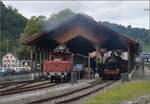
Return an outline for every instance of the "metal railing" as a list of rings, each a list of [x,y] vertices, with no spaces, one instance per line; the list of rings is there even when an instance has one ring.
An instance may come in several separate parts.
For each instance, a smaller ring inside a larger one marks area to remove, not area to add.
[[[0,75],[0,82],[3,83],[11,82],[24,81],[33,80],[41,78],[41,76],[44,74],[41,72],[31,72],[27,73],[22,73],[18,74],[18,73],[10,75],[12,74],[10,74],[6,75],[8,74],[4,75]]]

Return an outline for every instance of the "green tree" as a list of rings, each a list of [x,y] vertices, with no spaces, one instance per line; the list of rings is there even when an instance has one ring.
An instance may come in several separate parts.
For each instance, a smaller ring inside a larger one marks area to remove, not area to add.
[[[20,33],[24,31],[24,28],[26,24],[27,20],[25,17],[20,14],[16,8],[14,8],[11,6],[6,7],[1,1],[0,3],[0,21],[1,19],[0,28],[0,62],[1,60],[3,55],[7,53],[7,52],[11,52],[14,53],[16,48],[20,45],[19,44],[18,40],[20,36]]]
[[[42,31],[42,28],[44,20],[46,17],[42,16],[37,16],[39,17],[33,16],[32,16],[28,21],[24,31],[24,33],[26,36],[30,36],[34,34],[38,33]]]
[[[25,46],[21,45],[17,48],[16,48],[15,52],[18,58],[19,56],[19,59],[29,59],[30,57],[29,56],[30,52],[29,54],[30,50],[30,47],[29,46]]]
[[[35,35],[41,32],[42,31],[43,23],[46,17],[42,16],[37,16],[39,17],[33,16],[27,21],[26,27],[25,25],[24,34],[23,32],[20,36],[20,42],[27,38],[30,38],[31,35],[32,37],[35,33]],[[17,48],[15,52],[16,52],[17,56],[21,59],[25,59],[29,58],[30,47],[28,46],[23,46],[21,43],[18,48]]]

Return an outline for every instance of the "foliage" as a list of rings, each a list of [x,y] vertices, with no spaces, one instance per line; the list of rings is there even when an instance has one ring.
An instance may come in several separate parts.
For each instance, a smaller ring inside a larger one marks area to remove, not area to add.
[[[28,20],[28,21],[24,30],[24,34],[27,36],[30,36],[36,33],[38,33],[42,31],[42,28],[44,20],[46,17],[42,16],[37,16],[39,17],[33,16]]]
[[[1,13],[0,17],[1,23],[0,27],[1,31],[0,38],[1,42],[0,40],[0,61],[2,57],[2,56],[8,52],[10,52],[14,53],[14,51],[19,45],[18,39],[19,39],[21,31],[22,33],[23,31],[27,21],[27,19],[19,13],[17,9],[12,7],[12,6],[5,7],[5,6],[1,1],[0,3],[0,15]]]
[[[132,99],[136,97],[141,96],[145,94],[149,94],[150,92],[150,82],[146,81],[142,80],[144,81],[137,81],[133,80],[135,81],[125,82],[121,83],[107,90],[104,91],[106,92],[100,93],[102,92],[96,93],[98,94],[94,97],[85,102],[85,104],[120,104],[120,102],[127,100]]]
[[[150,44],[143,44],[143,50],[147,52],[150,52]],[[150,42],[150,37],[149,40]]]
[[[20,40],[27,38],[33,35],[43,31],[48,31],[52,28],[66,20],[74,16],[77,13],[72,12],[70,9],[66,9],[54,14],[50,15],[48,19],[47,19],[43,16],[33,16],[28,20],[23,16],[20,13],[19,14],[17,9],[12,7],[12,6],[5,7],[5,6],[1,1],[0,4],[0,14],[4,14],[2,15],[0,15],[1,23],[0,27],[1,31],[0,38],[0,61],[2,57],[2,56],[8,52],[12,52],[14,53],[21,58],[27,58],[29,55],[29,48],[20,44]],[[149,31],[145,29],[135,28],[130,27],[132,26],[125,27],[120,25],[114,24],[107,22],[103,22],[101,23],[115,30],[124,34],[128,34],[135,39],[137,39],[145,46],[144,49],[149,50],[148,46],[150,45],[150,36],[148,32]]]
[[[145,62],[144,64],[144,68],[148,70],[150,70],[150,62]]]
[[[15,52],[16,54],[19,58],[20,59],[29,59],[30,57],[29,56],[30,52],[29,54],[30,50],[30,47],[29,46],[25,46],[21,45],[17,48],[16,48]]]
[[[40,16],[36,17],[37,16],[32,16],[27,22],[26,27],[25,25],[24,34],[23,32],[20,36],[20,39],[19,40],[21,41],[27,38],[31,38],[29,37],[35,34],[40,33],[42,31],[43,23],[43,22],[45,18],[44,16]],[[30,47],[28,46],[24,46],[21,44],[20,43],[18,48],[17,48],[15,52],[19,58],[20,59],[29,59],[30,57],[29,58],[30,54],[29,56],[30,51]]]

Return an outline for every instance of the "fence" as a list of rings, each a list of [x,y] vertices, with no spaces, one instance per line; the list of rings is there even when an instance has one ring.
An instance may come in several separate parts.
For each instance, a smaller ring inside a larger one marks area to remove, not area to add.
[[[20,74],[8,75],[2,76],[1,74],[0,78],[0,82],[3,83],[12,82],[23,81],[34,80],[42,77],[39,77],[43,75],[43,73],[41,72],[32,72],[30,73],[24,73]]]

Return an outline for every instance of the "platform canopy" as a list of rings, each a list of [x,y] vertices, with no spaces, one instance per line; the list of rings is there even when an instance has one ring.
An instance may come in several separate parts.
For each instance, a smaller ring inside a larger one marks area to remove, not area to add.
[[[93,18],[88,16],[84,14],[76,14],[76,15],[69,19],[55,26],[51,26],[53,27],[48,29],[48,30],[41,33],[33,36],[28,39],[23,40],[22,43],[26,45],[30,45],[42,48],[46,48],[46,49],[50,48],[52,49],[56,47],[56,46],[60,44],[64,44],[68,46],[68,47],[71,51],[86,54],[89,52],[94,51],[96,46],[97,47],[104,48],[108,50],[118,50],[116,49],[128,50],[128,46],[131,45],[136,49],[138,47],[138,43],[130,38],[115,31],[105,26],[100,23],[96,22]]]

